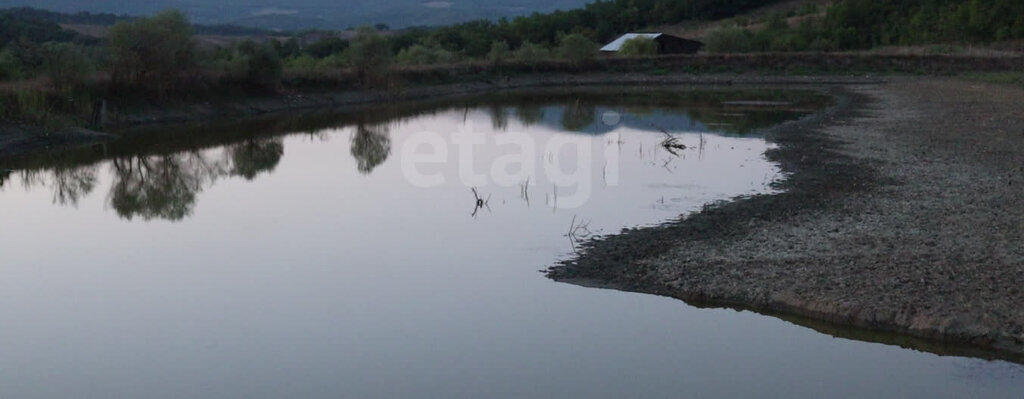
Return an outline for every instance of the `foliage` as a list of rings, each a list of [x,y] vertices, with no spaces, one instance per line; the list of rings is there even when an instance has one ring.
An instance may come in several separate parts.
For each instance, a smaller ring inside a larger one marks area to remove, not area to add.
[[[62,29],[58,24],[39,18],[21,16],[8,10],[0,11],[0,47],[17,40],[25,40],[37,43],[42,43],[52,41],[66,42],[74,40],[77,36],[75,33]]]
[[[302,54],[302,55],[288,59],[284,63],[284,69],[305,74],[311,74],[316,72],[320,62],[315,58],[307,54]]]
[[[708,34],[705,40],[705,50],[712,52],[726,53],[739,52],[746,52],[753,51],[753,34],[749,30],[735,26],[726,26]]]
[[[790,27],[782,15],[774,15],[767,22],[765,28],[757,32],[745,31],[734,26],[724,27],[708,35],[708,50],[722,52],[773,51],[816,51],[865,49],[879,46],[958,42],[985,42],[1024,38],[1024,2],[1017,0],[848,0],[835,3],[827,9],[824,18],[806,18],[798,28]],[[802,9],[799,14],[814,14],[818,9]]]
[[[391,141],[386,128],[378,126],[368,126],[361,123],[357,126],[356,133],[352,138],[351,149],[351,153],[357,161],[357,168],[360,173],[365,175],[370,173],[387,159],[390,154],[391,148]]]
[[[184,71],[191,69],[195,62],[195,44],[191,28],[183,14],[177,11],[165,11],[148,18],[119,22],[112,27],[108,35],[108,48],[111,64],[111,74],[115,84],[152,87],[162,94]]]
[[[268,140],[248,140],[242,143],[233,145],[227,150],[232,162],[233,167],[230,171],[230,175],[240,176],[247,180],[252,180],[261,173],[266,172],[272,172],[278,164],[284,153],[284,147],[281,139],[270,139]]]
[[[363,84],[370,84],[382,77],[387,71],[392,61],[391,51],[386,39],[379,34],[373,28],[367,27],[358,28],[356,36],[353,40],[347,53]]]
[[[275,39],[270,42],[279,56],[282,58],[291,58],[300,55],[302,50],[298,41],[295,37],[291,37],[283,43]]]
[[[273,46],[269,44],[265,44],[252,49],[250,53],[246,54],[248,58],[247,81],[252,86],[268,90],[274,88],[279,84],[281,77],[283,68],[281,60]]]
[[[635,37],[624,42],[618,54],[622,56],[652,56],[658,54],[658,43],[652,38],[640,36],[642,37]]]
[[[511,52],[508,43],[503,41],[496,41],[492,43],[491,48],[487,55],[487,59],[492,62],[502,62],[508,60],[511,56]]]
[[[396,58],[396,62],[403,65],[420,65],[441,64],[454,63],[458,58],[453,52],[437,47],[429,47],[425,45],[416,44],[400,51]]]
[[[432,29],[416,29],[397,36],[394,43],[396,52],[415,44],[433,43],[450,51],[459,52],[470,58],[485,58],[489,53],[494,42],[506,42],[512,50],[529,43],[545,46],[557,45],[561,36],[569,34],[579,34],[593,41],[605,42],[623,33],[651,26],[675,24],[688,20],[705,20],[729,17],[754,8],[778,2],[780,0],[606,0],[593,2],[580,9],[542,14],[537,13],[512,19],[501,19],[497,21],[474,21]]]
[[[559,40],[559,44],[556,50],[559,57],[560,58],[576,63],[582,62],[593,58],[597,51],[598,45],[594,42],[581,34],[575,33],[562,36]]]
[[[16,80],[24,77],[24,73],[17,58],[15,56],[12,50],[3,47],[0,51],[0,81],[9,80]]]
[[[94,71],[94,66],[82,47],[71,43],[61,43],[49,42],[42,47],[45,55],[44,67],[45,73],[55,88],[60,91],[72,89],[83,85],[86,79]]]
[[[512,58],[518,61],[529,62],[535,62],[549,59],[552,57],[551,50],[541,45],[528,42],[524,43],[512,53]]]
[[[336,37],[329,37],[307,45],[303,52],[317,58],[325,58],[329,56],[343,52],[349,47],[349,42]]]

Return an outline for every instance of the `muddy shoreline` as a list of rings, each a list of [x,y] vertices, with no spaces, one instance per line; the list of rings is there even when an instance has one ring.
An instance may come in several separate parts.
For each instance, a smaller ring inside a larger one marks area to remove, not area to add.
[[[908,78],[881,85],[845,85],[829,88],[839,103],[824,114],[773,128],[766,136],[779,147],[765,155],[780,166],[788,178],[778,183],[782,193],[736,199],[655,228],[634,229],[586,243],[580,255],[548,270],[548,277],[560,282],[675,297],[699,306],[734,307],[777,316],[833,335],[895,344],[938,353],[1023,361],[1024,354],[1024,222],[1024,116],[1018,106],[1024,99],[1024,90],[945,79]]]

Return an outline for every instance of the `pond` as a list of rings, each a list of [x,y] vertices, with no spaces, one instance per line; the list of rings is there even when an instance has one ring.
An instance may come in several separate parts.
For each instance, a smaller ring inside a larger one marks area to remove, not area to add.
[[[46,398],[633,397],[1024,397],[1024,368],[1012,363],[948,356],[835,337],[772,317],[723,309],[700,309],[669,298],[573,286],[550,281],[539,271],[573,255],[578,241],[630,227],[655,225],[734,197],[772,192],[781,172],[764,154],[773,147],[761,134],[762,129],[815,112],[829,100],[818,93],[795,91],[643,91],[605,88],[522,93],[138,131],[117,142],[11,161],[0,190],[0,398]]]

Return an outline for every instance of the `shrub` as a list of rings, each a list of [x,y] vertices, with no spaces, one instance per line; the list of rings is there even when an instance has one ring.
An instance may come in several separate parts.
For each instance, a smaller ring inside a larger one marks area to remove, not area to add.
[[[594,58],[598,48],[597,44],[581,34],[576,33],[572,34],[564,35],[559,38],[559,44],[557,49],[557,53],[560,58],[570,61],[574,63],[579,63]]]
[[[797,15],[802,16],[806,16],[818,13],[819,9],[817,4],[805,4],[798,10]]]
[[[438,63],[437,55],[434,49],[428,47],[421,44],[415,44],[413,45],[401,50],[396,57],[396,62],[405,65],[426,65]]]
[[[392,60],[390,47],[386,39],[377,33],[373,28],[367,27],[358,28],[357,33],[346,53],[354,66],[361,82],[365,84],[371,84],[386,75]]]
[[[508,60],[511,56],[511,52],[508,43],[504,41],[496,41],[492,43],[490,51],[487,55],[487,59],[492,62],[502,62]]]
[[[3,48],[0,52],[0,81],[9,80],[16,80],[24,78],[24,74],[18,61],[11,50],[7,48]]]
[[[352,61],[349,57],[347,52],[332,55],[321,60],[318,63],[317,69],[320,71],[331,69],[348,68],[352,66]]]
[[[737,26],[727,26],[711,32],[706,39],[706,48],[709,52],[728,53],[749,52],[754,50],[753,35],[749,30],[741,28]]]
[[[318,41],[308,45],[305,49],[304,52],[317,58],[325,58],[334,54],[340,53],[346,50],[350,44],[349,42],[335,37],[330,37]],[[294,46],[297,48],[297,42],[294,42]],[[289,42],[293,42],[294,39],[290,39]]]
[[[836,50],[835,44],[830,40],[826,38],[822,37],[818,37],[812,41],[809,45],[809,50],[822,52],[827,51],[831,51]]]
[[[306,54],[303,54],[296,57],[291,58],[285,61],[284,68],[292,72],[303,74],[311,74],[317,72],[319,61],[310,55]]]
[[[191,26],[184,15],[177,11],[164,11],[151,17],[119,22],[112,27],[108,34],[108,47],[111,65],[111,75],[116,84],[123,84],[131,86],[149,86],[163,93],[183,72],[191,69],[195,63],[195,43],[193,39]]]
[[[654,39],[647,37],[636,37],[626,41],[622,46],[618,54],[622,56],[652,56],[658,54],[658,44]]]
[[[420,44],[415,44],[399,51],[395,59],[396,63],[403,65],[421,65],[444,64],[456,62],[458,58],[455,53],[438,47],[428,46]]]
[[[72,89],[83,85],[86,79],[93,71],[93,64],[81,47],[70,43],[62,43],[53,42],[44,44],[43,49],[45,55],[44,70],[55,89],[62,91]]]
[[[248,55],[247,75],[246,80],[252,86],[266,90],[273,90],[280,82],[283,70],[282,62],[274,48],[269,44],[265,44],[253,50],[252,54]]]
[[[518,61],[529,62],[535,62],[547,60],[552,58],[551,50],[541,45],[528,42],[522,44],[519,48],[512,53],[512,58]]]
[[[777,34],[772,37],[769,46],[769,50],[777,52],[804,51],[810,47],[804,38],[792,33],[783,33],[781,34]]]

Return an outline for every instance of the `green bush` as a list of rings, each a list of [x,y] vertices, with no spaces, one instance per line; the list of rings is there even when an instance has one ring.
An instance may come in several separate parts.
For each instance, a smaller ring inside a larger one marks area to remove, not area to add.
[[[626,41],[622,46],[618,54],[622,56],[652,56],[658,54],[658,44],[654,39],[647,37],[636,37]]]
[[[812,51],[824,52],[825,51],[833,51],[837,49],[835,45],[832,41],[827,38],[823,37],[818,37],[812,41],[809,45],[808,49]]]
[[[283,68],[287,73],[309,76],[313,75],[319,72],[319,60],[307,54],[304,54],[285,60],[283,64]]]
[[[57,90],[62,91],[73,89],[82,86],[95,69],[92,61],[81,46],[69,43],[49,42],[42,47],[45,55],[44,67],[45,75],[50,79],[51,83]]]
[[[108,51],[110,58],[112,80],[117,84],[132,86],[144,86],[155,89],[162,93],[184,72],[193,68],[196,63],[196,44],[192,35],[192,28],[184,14],[177,11],[164,11],[151,17],[119,22],[112,27],[108,34]]]
[[[363,27],[358,29],[357,33],[346,53],[354,66],[361,82],[365,85],[373,85],[386,75],[392,62],[392,55],[387,39],[378,34],[372,27]]]
[[[598,45],[583,35],[575,33],[561,36],[559,39],[559,43],[556,51],[559,58],[575,63],[579,63],[591,59],[595,57],[598,49]]]
[[[551,50],[541,45],[529,42],[524,43],[512,53],[512,59],[523,62],[536,62],[548,60],[552,58]]]
[[[405,65],[421,65],[442,64],[453,63],[459,58],[453,53],[447,50],[437,47],[430,47],[420,44],[414,44],[400,51],[395,60],[398,64]]]
[[[9,80],[16,80],[24,78],[25,75],[21,68],[20,64],[11,50],[7,48],[0,49],[0,81]]]
[[[395,59],[396,63],[403,65],[427,65],[436,63],[435,54],[431,49],[421,44],[415,44],[399,51]]]
[[[348,52],[335,54],[318,61],[317,70],[323,71],[333,69],[349,68],[353,66],[353,61],[349,58]]]
[[[487,55],[487,59],[492,62],[500,62],[507,61],[511,56],[511,52],[508,43],[504,41],[496,41],[492,43],[491,48]]]
[[[266,90],[271,90],[277,87],[280,82],[283,70],[282,61],[272,45],[265,44],[254,49],[252,53],[247,55],[248,57],[247,74],[246,79],[249,85]]]
[[[753,35],[749,30],[735,26],[726,26],[709,33],[706,39],[705,48],[708,52],[727,53],[737,53],[754,51],[754,40]]]
[[[349,42],[335,37],[330,37],[318,41],[308,45],[304,50],[305,53],[317,58],[325,58],[332,55],[340,53],[348,49],[349,45]],[[298,46],[296,41],[293,46]],[[289,42],[291,42],[295,39],[290,39]]]
[[[797,15],[801,16],[805,16],[812,15],[818,13],[819,9],[817,4],[805,4],[797,11]]]

